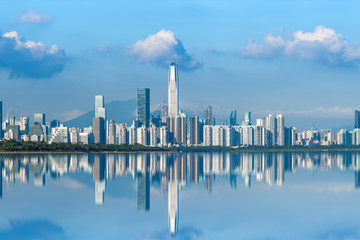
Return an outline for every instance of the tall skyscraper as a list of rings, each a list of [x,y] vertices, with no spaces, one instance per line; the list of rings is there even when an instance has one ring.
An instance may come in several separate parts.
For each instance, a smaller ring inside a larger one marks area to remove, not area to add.
[[[34,125],[45,125],[45,114],[43,113],[35,113],[34,116]]]
[[[237,123],[237,112],[236,110],[232,110],[230,113],[230,119],[229,123],[230,121],[230,126],[235,126]]]
[[[190,144],[192,145],[196,145],[200,144],[200,129],[199,124],[200,126],[199,118],[198,116],[194,116],[190,118]]]
[[[100,117],[96,117],[94,118],[93,119],[93,127],[94,143],[101,144],[106,144],[106,135],[105,126],[105,122],[104,118]]]
[[[95,97],[95,117],[100,117],[104,118],[105,121],[106,119],[106,112],[104,102],[104,96],[102,95],[98,95],[96,96]]]
[[[281,114],[280,114],[276,116],[277,122],[277,145],[280,146],[284,146],[285,144],[285,120],[283,115]]]
[[[359,110],[355,110],[355,126],[354,127],[355,129],[360,128],[360,111]]]
[[[171,117],[175,117],[178,115],[179,111],[179,84],[178,69],[177,65],[174,61],[170,64],[169,68],[168,79],[168,116]]]
[[[137,91],[137,117],[138,127],[145,126],[147,129],[150,125],[150,89],[148,88],[138,88]]]

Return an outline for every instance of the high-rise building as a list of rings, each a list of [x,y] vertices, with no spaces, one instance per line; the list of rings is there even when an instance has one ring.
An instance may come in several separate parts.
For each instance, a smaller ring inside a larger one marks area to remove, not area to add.
[[[285,120],[283,115],[281,114],[280,114],[276,116],[277,122],[277,145],[280,146],[284,146],[285,144]]]
[[[200,144],[200,129],[199,125],[200,125],[199,121],[199,117],[198,116],[194,116],[190,118],[190,145],[196,145]]]
[[[70,140],[69,130],[68,127],[59,127],[52,129],[52,133],[51,138],[49,141],[49,143],[68,143]]]
[[[96,95],[95,98],[95,117],[102,117],[105,121],[106,119],[106,113],[104,101],[104,96],[102,95]]]
[[[185,114],[183,113],[182,113],[178,115],[175,120],[175,140],[177,144],[187,144],[187,118]]]
[[[56,120],[52,120],[50,123],[50,129],[55,128],[60,126],[60,121]]]
[[[106,144],[106,137],[105,126],[105,122],[104,118],[100,117],[97,117],[93,118],[93,129],[94,139],[94,143],[99,144]]]
[[[113,120],[110,120],[108,126],[108,138],[107,143],[110,144],[115,144],[116,142],[116,128],[115,124]]]
[[[232,110],[230,113],[230,119],[229,123],[230,121],[230,126],[235,126],[237,123],[237,112],[236,110]]]
[[[145,126],[147,129],[150,125],[150,89],[148,88],[138,88],[137,91],[137,117],[138,127]]]
[[[360,128],[360,111],[359,110],[355,110],[355,126],[354,127],[355,129]]]
[[[179,83],[178,68],[177,64],[173,61],[170,65],[169,67],[168,80],[168,116],[171,117],[175,117],[178,115],[179,111]]]
[[[45,114],[43,113],[35,113],[34,116],[34,125],[45,125]]]
[[[23,131],[28,132],[29,130],[29,117],[25,116],[21,116],[20,119],[20,131]]]
[[[268,130],[268,144],[269,146],[273,146],[277,144],[277,122],[275,117],[271,114],[269,114],[266,118],[265,128]]]

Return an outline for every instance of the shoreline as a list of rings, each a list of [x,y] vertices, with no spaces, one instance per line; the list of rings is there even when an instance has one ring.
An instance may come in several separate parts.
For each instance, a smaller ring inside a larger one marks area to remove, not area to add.
[[[360,147],[348,148],[323,148],[319,147],[309,148],[305,147],[301,148],[233,148],[229,147],[221,148],[222,147],[210,149],[201,147],[189,147],[191,148],[184,147],[186,148],[181,148],[165,150],[153,150],[149,149],[145,150],[123,151],[60,151],[0,151],[0,155],[13,154],[111,154],[109,153],[118,154],[122,153],[126,154],[135,153],[135,154],[142,153],[202,153],[206,152],[211,153],[258,153],[260,152],[273,153],[290,152],[288,153],[299,152],[360,152]]]

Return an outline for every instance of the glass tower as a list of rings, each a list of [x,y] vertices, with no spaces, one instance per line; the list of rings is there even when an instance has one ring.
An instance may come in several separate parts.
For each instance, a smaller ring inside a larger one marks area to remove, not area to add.
[[[174,61],[170,64],[169,68],[168,81],[168,116],[171,117],[175,117],[178,115],[179,109],[179,84],[178,69],[177,65]]]
[[[150,125],[150,89],[148,88],[138,88],[137,91],[137,117],[138,127],[145,126],[147,129]]]

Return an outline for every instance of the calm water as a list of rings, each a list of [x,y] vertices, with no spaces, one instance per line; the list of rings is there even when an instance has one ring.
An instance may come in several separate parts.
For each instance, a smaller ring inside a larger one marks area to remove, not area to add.
[[[1,155],[0,239],[330,239],[360,239],[360,193],[357,189],[360,185],[360,153],[201,153],[181,154],[163,153],[141,154],[29,154]]]

